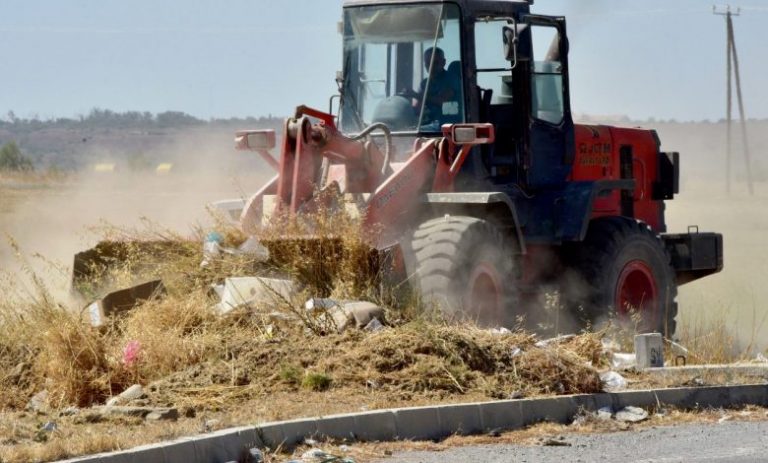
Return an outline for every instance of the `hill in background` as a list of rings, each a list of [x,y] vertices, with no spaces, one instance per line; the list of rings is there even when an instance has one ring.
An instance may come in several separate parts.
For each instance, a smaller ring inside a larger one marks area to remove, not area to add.
[[[88,169],[95,164],[112,163],[119,170],[138,170],[153,169],[160,163],[174,163],[183,169],[185,165],[196,166],[207,159],[215,162],[217,156],[234,151],[233,146],[234,131],[243,129],[264,128],[281,129],[283,120],[275,117],[258,117],[202,120],[181,112],[169,111],[157,114],[134,111],[119,113],[108,110],[94,109],[88,115],[76,119],[62,118],[47,120],[14,118],[12,111],[4,121],[0,119],[0,145],[13,141],[17,143],[23,153],[32,160],[36,168],[72,171]]]
[[[282,131],[283,118],[274,116],[202,120],[182,112],[168,111],[157,114],[136,111],[118,112],[94,108],[88,115],[76,118],[40,119],[18,119],[11,111],[0,123],[0,146],[15,140],[25,156],[29,157],[37,168],[70,171],[88,170],[97,164],[114,164],[115,169],[133,171],[152,170],[160,163],[174,163],[174,170],[195,170],[202,166],[208,168],[215,166],[222,157],[234,156],[233,142],[234,132],[243,129],[269,128]],[[638,121],[622,115],[607,116],[575,115],[577,122],[655,129],[659,132],[663,150],[680,152],[683,163],[683,182],[687,177],[716,179],[722,177],[726,162],[725,148],[726,122],[657,120]],[[768,148],[768,120],[750,120],[747,125],[753,162],[753,178],[758,181],[768,179],[768,163],[764,158]],[[734,176],[743,178],[745,174],[739,126],[734,124]]]

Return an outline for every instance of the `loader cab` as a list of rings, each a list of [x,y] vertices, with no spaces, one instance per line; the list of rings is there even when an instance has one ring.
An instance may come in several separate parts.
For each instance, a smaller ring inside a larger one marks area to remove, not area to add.
[[[357,134],[373,123],[385,123],[406,145],[419,137],[440,137],[440,125],[464,122],[490,122],[496,126],[495,144],[479,148],[462,169],[475,180],[466,182],[467,188],[487,188],[488,182],[499,185],[514,184],[533,189],[562,185],[570,173],[574,155],[573,126],[570,108],[568,78],[568,42],[563,18],[531,15],[529,1],[465,0],[412,2],[401,0],[355,0],[345,3],[343,28],[344,44],[342,95],[339,123],[343,133]]]
[[[462,27],[461,10],[456,3],[431,2],[402,4],[398,2],[356,2],[361,6],[346,6],[344,13],[344,63],[340,125],[344,132],[355,133],[374,123],[385,123],[394,133],[402,135],[439,135],[443,124],[465,122],[465,109],[462,58]]]

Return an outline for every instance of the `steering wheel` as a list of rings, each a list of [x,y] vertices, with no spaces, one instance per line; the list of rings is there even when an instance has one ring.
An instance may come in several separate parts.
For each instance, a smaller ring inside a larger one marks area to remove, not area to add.
[[[395,96],[398,96],[403,97],[410,100],[411,99],[418,99],[419,95],[418,93],[411,89],[407,88],[403,88],[397,92]]]

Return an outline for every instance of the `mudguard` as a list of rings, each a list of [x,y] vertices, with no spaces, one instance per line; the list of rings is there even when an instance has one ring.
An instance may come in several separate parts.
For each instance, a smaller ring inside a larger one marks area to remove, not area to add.
[[[526,245],[514,201],[504,192],[483,192],[477,193],[467,192],[465,193],[429,193],[424,195],[423,201],[431,206],[438,212],[445,213],[455,213],[473,216],[484,219],[491,218],[502,226],[513,229],[521,254],[526,254]]]
[[[635,180],[629,180],[603,180],[591,182],[571,182],[567,184],[560,199],[556,204],[559,221],[556,231],[556,238],[563,241],[583,241],[586,236],[587,230],[592,217],[594,201],[601,193],[617,190],[635,190]]]

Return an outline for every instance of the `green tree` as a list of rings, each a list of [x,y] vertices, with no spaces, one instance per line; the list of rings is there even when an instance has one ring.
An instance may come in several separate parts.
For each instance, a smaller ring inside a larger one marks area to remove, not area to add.
[[[195,125],[199,125],[205,122],[183,112],[177,111],[166,111],[157,114],[156,119],[157,126],[161,128],[174,128]]]
[[[0,148],[0,170],[11,171],[28,171],[33,170],[33,165],[30,159],[23,155],[23,154],[16,143],[12,141],[7,143]]]

